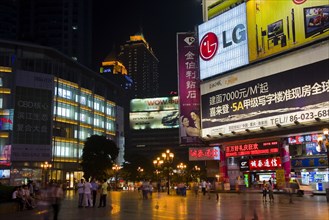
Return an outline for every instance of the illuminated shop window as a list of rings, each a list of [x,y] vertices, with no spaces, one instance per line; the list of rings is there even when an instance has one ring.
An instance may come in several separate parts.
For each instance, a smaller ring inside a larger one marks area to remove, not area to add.
[[[80,121],[82,122],[86,122],[86,118],[87,118],[85,114],[80,114]]]
[[[0,108],[3,108],[3,98],[0,98]]]
[[[80,103],[84,105],[88,104],[87,103],[87,101],[86,97],[82,96],[80,98]]]
[[[112,130],[113,125],[112,127],[112,125],[114,124],[110,123],[106,123],[106,129],[108,130]]]
[[[76,130],[74,130],[74,137],[75,139],[78,138],[78,131]]]
[[[112,115],[112,108],[111,107],[107,107],[106,112],[107,115]]]
[[[100,108],[100,107],[99,103],[95,102],[94,104],[94,108],[95,110],[99,110]]]
[[[88,100],[88,107],[92,108],[93,106],[93,102],[90,100]]]
[[[58,116],[69,117],[70,117],[70,109],[69,109],[62,107],[57,107],[57,109],[56,113]]]
[[[56,86],[55,91],[55,95],[60,96],[58,97],[62,97],[66,99],[72,99],[72,92],[68,90],[61,88],[57,88]]]
[[[94,124],[95,126],[99,126],[99,122],[100,124],[99,119],[95,118],[94,118]]]

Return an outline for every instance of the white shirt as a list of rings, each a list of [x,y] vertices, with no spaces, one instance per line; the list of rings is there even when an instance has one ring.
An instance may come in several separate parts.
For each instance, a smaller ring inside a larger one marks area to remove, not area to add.
[[[92,186],[90,182],[86,182],[84,186],[84,193],[86,194],[90,194],[91,192],[91,190]]]
[[[84,193],[84,184],[80,182],[77,184],[78,189],[77,191],[80,195],[80,193]]]

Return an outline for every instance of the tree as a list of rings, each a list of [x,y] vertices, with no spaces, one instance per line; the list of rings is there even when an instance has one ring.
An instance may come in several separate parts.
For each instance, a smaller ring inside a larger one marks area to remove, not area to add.
[[[112,166],[119,153],[119,150],[115,142],[106,138],[105,136],[93,135],[85,141],[83,152],[81,165],[84,172],[84,176],[87,180],[88,178],[93,177],[97,179],[101,179],[108,178],[107,171],[112,168]]]

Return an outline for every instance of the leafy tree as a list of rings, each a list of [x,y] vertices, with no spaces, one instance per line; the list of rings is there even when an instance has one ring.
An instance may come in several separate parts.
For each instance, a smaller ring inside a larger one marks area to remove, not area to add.
[[[93,135],[85,141],[83,152],[81,165],[84,172],[84,176],[87,180],[91,177],[98,179],[108,178],[107,170],[111,169],[114,162],[118,155],[119,150],[115,142],[106,138],[105,136]]]

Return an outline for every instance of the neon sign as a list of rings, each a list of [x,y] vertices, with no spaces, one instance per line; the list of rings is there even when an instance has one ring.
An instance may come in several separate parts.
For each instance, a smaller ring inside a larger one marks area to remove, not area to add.
[[[189,148],[189,160],[191,161],[208,160],[220,160],[220,151],[219,147],[210,147],[206,148]]]
[[[226,146],[225,149],[225,153],[226,157],[231,157],[246,156],[251,155],[270,154],[274,154],[279,152],[278,145],[280,144],[276,141],[270,141],[272,142],[255,143],[245,144],[241,144]]]
[[[281,160],[279,157],[276,157],[272,158],[265,158],[255,159],[249,160],[249,164],[250,170],[270,170],[278,168],[282,167],[281,166]]]

